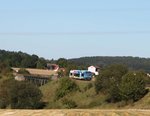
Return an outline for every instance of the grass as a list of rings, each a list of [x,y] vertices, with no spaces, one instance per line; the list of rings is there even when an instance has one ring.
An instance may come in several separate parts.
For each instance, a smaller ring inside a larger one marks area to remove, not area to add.
[[[131,106],[132,105],[127,106],[127,108],[130,107],[132,107],[136,109],[142,109],[140,108],[145,109],[150,109],[150,91],[147,95],[140,100],[136,102]]]
[[[75,81],[78,86],[79,86],[79,90],[75,92],[73,92],[65,96],[64,98],[75,102],[77,104],[77,108],[93,108],[93,106],[98,106],[102,104],[105,100],[105,96],[103,95],[96,95],[95,89],[92,81],[86,81],[76,80],[72,80]],[[62,104],[62,99],[61,99],[57,101],[55,101],[55,91],[57,90],[59,83],[59,81],[52,81],[48,83],[40,88],[44,96],[43,95],[43,100],[46,102],[48,102],[48,104],[46,108],[64,108]]]

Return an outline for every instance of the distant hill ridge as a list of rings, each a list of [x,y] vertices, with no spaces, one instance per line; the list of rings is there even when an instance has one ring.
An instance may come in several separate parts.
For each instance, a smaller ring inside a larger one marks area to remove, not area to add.
[[[123,56],[124,57],[119,56],[113,57],[108,56],[110,57],[104,56],[94,56],[92,57],[84,57],[72,59],[69,59],[69,61],[71,61],[77,64],[78,65],[84,65],[88,66],[90,65],[94,65],[102,67],[113,64],[122,64],[127,66],[131,69],[136,70],[143,70],[147,72],[150,72],[150,58],[145,58],[135,57],[127,56],[129,57]]]
[[[122,64],[127,66],[131,69],[136,70],[143,70],[147,72],[150,72],[150,58],[130,57],[132,56],[127,57],[115,56],[117,57],[98,56],[94,56],[92,57],[85,57],[70,59],[68,59],[68,61],[74,63],[79,66],[82,66],[87,67],[91,65],[94,65],[102,67],[113,64]],[[12,67],[16,67],[33,68],[44,68],[48,62],[52,62],[50,60],[47,60],[43,58],[41,58],[36,55],[30,55],[26,53],[20,52],[14,52],[2,50],[0,50],[0,63],[5,63]],[[55,61],[54,61],[53,62],[57,62]]]

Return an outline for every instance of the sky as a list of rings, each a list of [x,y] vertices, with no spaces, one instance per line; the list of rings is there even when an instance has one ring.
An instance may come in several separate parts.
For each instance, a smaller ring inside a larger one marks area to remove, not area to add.
[[[150,0],[0,0],[0,49],[12,51],[22,51],[31,54],[36,54],[42,57],[49,59],[57,59],[61,57],[68,58],[76,58],[86,56],[133,56],[146,57],[150,58],[150,4]]]

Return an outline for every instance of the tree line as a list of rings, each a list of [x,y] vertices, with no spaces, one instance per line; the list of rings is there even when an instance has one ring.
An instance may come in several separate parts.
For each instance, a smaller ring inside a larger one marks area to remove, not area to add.
[[[45,58],[40,58],[36,55],[32,54],[34,55],[30,55],[26,53],[20,52],[13,52],[2,50],[0,50],[0,63],[2,63],[10,67],[17,67],[22,68],[20,67],[29,68],[45,68],[46,64],[47,64],[48,60],[43,59]]]
[[[30,68],[45,68],[47,63],[55,63],[59,65],[60,65],[61,68],[68,67],[69,69],[76,68],[83,69],[87,69],[87,67],[91,65],[95,65],[97,66],[104,67],[113,64],[122,64],[128,67],[129,67],[130,70],[142,70],[146,72],[150,72],[150,58],[131,57],[104,57],[100,56],[92,57],[84,57],[73,59],[69,59],[61,58],[57,60],[47,60],[43,58],[39,57],[36,55],[30,55],[26,53],[20,52],[13,52],[2,50],[0,50],[0,63],[5,63],[3,64],[7,65],[11,67]]]
[[[94,65],[98,66],[103,67],[113,64],[121,64],[126,66],[129,67],[130,70],[142,70],[146,72],[150,72],[150,58],[146,58],[134,57],[109,57],[97,56],[95,57],[84,57],[73,59],[69,59],[69,61],[71,61],[77,64],[78,65],[83,65],[87,66]]]

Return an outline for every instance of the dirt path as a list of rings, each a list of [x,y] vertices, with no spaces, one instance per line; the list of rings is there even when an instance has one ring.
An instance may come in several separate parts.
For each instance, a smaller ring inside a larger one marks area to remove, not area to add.
[[[150,116],[150,110],[0,110],[0,116]]]

